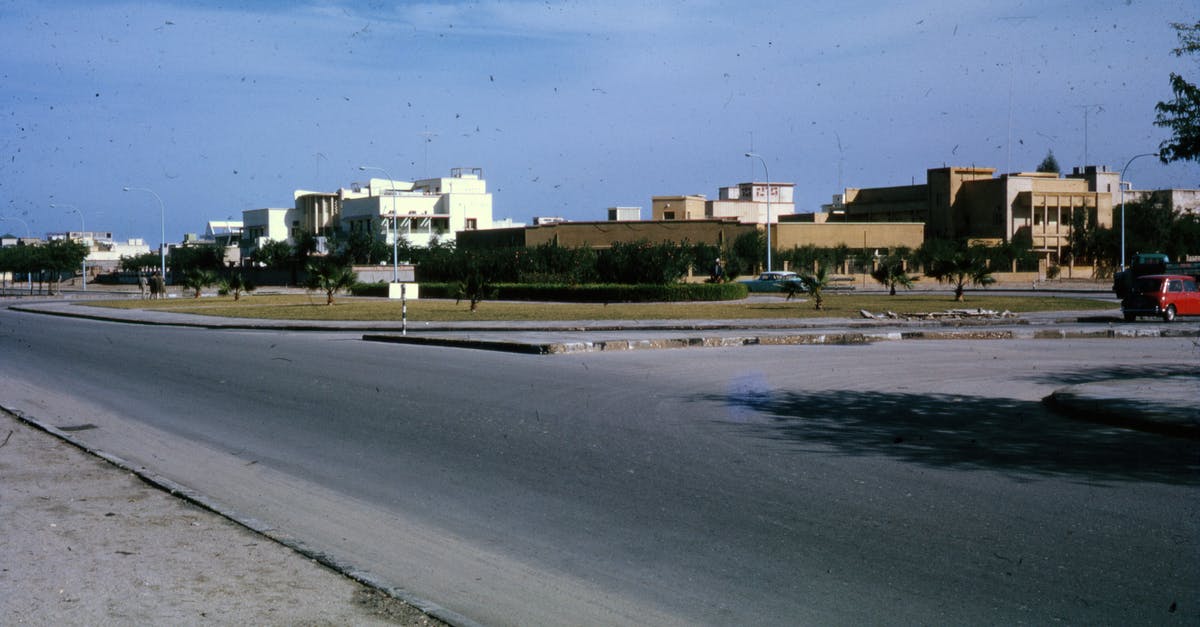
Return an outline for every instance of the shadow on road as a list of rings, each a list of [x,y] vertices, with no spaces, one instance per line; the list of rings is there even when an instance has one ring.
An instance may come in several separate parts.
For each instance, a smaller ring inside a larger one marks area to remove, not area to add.
[[[698,396],[695,400],[720,403],[728,408],[726,423],[747,435],[790,443],[802,450],[830,450],[843,455],[888,457],[907,462],[953,469],[986,470],[1038,477],[1056,477],[1088,482],[1127,481],[1151,481],[1176,484],[1200,484],[1200,443],[1073,420],[1054,414],[1036,402],[974,396],[846,391],[799,393],[783,391],[735,392],[728,394]]]
[[[1089,368],[1081,366],[1075,367],[1068,371],[1026,371],[1022,378],[1028,381],[1062,386],[1116,380],[1122,380],[1184,376],[1197,377],[1197,365],[1200,361],[1200,353],[1197,361],[1192,363],[1145,364],[1135,366],[1106,364]]]

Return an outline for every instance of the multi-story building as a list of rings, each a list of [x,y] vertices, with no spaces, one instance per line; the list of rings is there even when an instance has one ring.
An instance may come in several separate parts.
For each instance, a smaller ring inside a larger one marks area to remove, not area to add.
[[[748,182],[718,189],[718,199],[710,200],[703,195],[669,196],[652,196],[652,220],[733,219],[744,224],[757,224],[778,223],[781,217],[796,213],[793,196],[794,183],[774,183]]]
[[[1069,245],[1072,225],[1085,219],[1105,228],[1112,225],[1113,194],[1108,189],[1111,182],[1106,172],[1094,171],[1091,176],[1060,178],[1056,173],[1017,173],[995,176],[995,168],[963,167],[929,168],[925,184],[879,188],[846,188],[840,204],[828,206],[829,222],[923,222],[926,238],[951,239],[965,238],[980,241],[1003,242],[1024,239],[1032,242],[1032,247],[1050,262],[1058,263]]]
[[[450,176],[407,182],[372,178],[364,185],[356,185],[354,190],[363,192],[363,196],[342,200],[339,229],[344,233],[367,232],[392,244],[393,220],[397,231],[410,245],[422,247],[430,245],[436,238],[453,237],[456,232],[492,228],[492,195],[488,193],[480,168],[453,168]]]

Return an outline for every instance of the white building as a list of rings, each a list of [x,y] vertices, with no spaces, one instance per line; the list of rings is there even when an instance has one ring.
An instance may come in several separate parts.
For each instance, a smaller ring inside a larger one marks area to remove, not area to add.
[[[608,221],[641,221],[642,207],[626,207],[618,206],[608,208],[607,212],[608,216]]]
[[[705,205],[705,218],[735,218],[741,223],[764,224],[778,222],[781,215],[790,215],[795,213],[793,194],[794,183],[772,183],[748,182],[735,186],[720,188],[718,199],[707,201]],[[768,220],[768,207],[770,215]]]
[[[344,199],[341,204],[340,229],[343,233],[366,232],[382,239],[388,244],[392,244],[392,223],[394,217],[398,234],[411,245],[421,247],[429,246],[435,238],[453,237],[458,231],[492,228],[492,195],[486,191],[486,183],[479,168],[453,168],[449,177],[432,178],[409,182],[372,178],[364,185],[356,185],[355,190],[363,192],[361,197]]]

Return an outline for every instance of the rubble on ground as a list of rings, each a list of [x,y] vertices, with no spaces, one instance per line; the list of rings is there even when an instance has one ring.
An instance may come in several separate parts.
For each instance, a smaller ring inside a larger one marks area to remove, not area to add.
[[[908,321],[923,320],[1003,319],[1016,318],[1017,314],[1007,310],[1000,312],[994,310],[976,309],[954,309],[938,312],[898,313],[890,311],[883,313],[876,314],[864,309],[859,314],[864,318],[878,320],[904,320]]]

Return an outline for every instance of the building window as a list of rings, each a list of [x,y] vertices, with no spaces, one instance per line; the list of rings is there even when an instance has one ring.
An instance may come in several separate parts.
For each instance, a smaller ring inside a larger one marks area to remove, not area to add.
[[[663,216],[663,220],[676,220],[676,215],[674,211],[664,211]]]
[[[465,230],[477,230],[477,219],[473,218],[466,218],[465,221]]]

